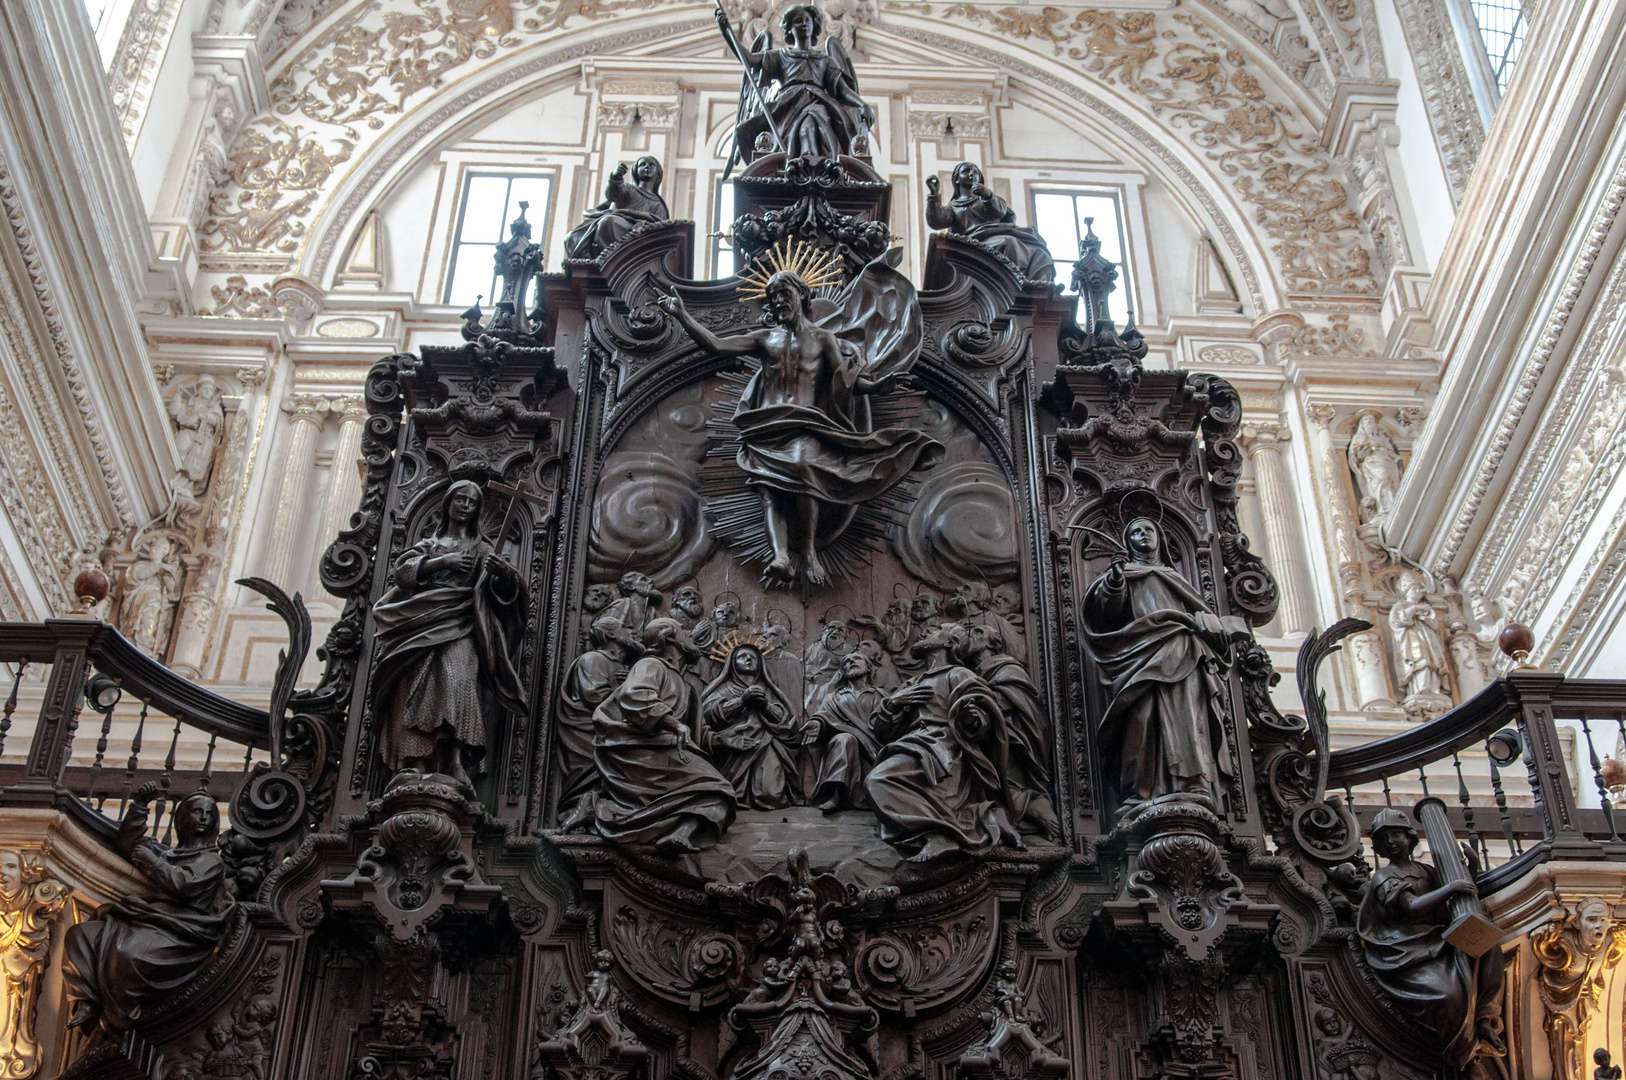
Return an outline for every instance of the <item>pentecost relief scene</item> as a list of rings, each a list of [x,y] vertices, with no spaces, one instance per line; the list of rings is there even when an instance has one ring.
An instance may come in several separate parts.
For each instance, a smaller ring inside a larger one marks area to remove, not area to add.
[[[0,48],[0,590],[0,1079],[116,1080],[1620,1080],[1626,1040],[1626,467],[1619,115],[1626,88],[1626,5],[1560,0],[1523,8],[1487,0],[1207,0],[1070,8],[882,0],[95,0],[5,5]]]

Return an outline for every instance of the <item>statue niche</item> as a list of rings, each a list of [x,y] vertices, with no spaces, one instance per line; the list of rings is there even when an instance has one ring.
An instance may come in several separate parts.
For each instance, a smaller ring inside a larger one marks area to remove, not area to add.
[[[796,270],[779,270],[768,277],[762,288],[769,326],[723,339],[694,318],[676,293],[659,302],[701,348],[716,356],[754,359],[761,365],[748,382],[733,420],[739,436],[738,466],[758,492],[772,556],[764,571],[766,581],[784,586],[799,581],[817,588],[831,582],[819,552],[837,540],[851,522],[855,506],[878,499],[916,469],[929,469],[942,459],[944,447],[919,429],[899,427],[871,428],[868,397],[900,387],[919,354],[922,333],[920,312],[913,285],[884,260],[868,263],[826,315],[815,315],[813,286]]]
[[[408,548],[391,569],[391,586],[372,608],[380,651],[373,682],[374,701],[386,719],[382,756],[399,777],[437,773],[471,786],[471,772],[478,772],[501,710],[520,718],[528,715],[527,697],[518,672],[518,657],[529,593],[517,571],[480,535],[480,519],[485,493],[473,480],[454,481],[443,497],[438,531]]]
[[[1233,640],[1252,637],[1244,619],[1215,615],[1196,588],[1167,563],[1161,526],[1151,518],[1137,517],[1125,526],[1121,546],[1109,536],[1096,534],[1114,549],[1109,569],[1088,587],[1084,600],[1084,633],[1091,657],[1106,680],[1109,701],[1099,723],[1099,740],[1105,773],[1118,789],[1121,813],[1130,813],[1153,798],[1178,793],[1217,801],[1220,777],[1231,776],[1230,751],[1225,730],[1225,671],[1231,664]]]

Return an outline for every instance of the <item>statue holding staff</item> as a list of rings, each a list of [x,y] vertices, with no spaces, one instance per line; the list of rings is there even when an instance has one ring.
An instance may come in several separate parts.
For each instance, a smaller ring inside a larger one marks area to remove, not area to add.
[[[766,30],[746,49],[740,45],[721,6],[716,9],[717,21],[730,50],[746,69],[735,132],[735,147],[729,163],[730,172],[736,161],[751,162],[760,134],[770,134],[776,149],[792,157],[811,156],[832,159],[852,152],[854,140],[876,124],[873,109],[860,98],[851,58],[837,39],[828,37],[823,53],[815,48],[823,29],[823,15],[812,5],[800,4],[787,9],[780,22],[787,46],[774,50]],[[770,102],[762,92],[762,87],[777,81],[781,90]]]

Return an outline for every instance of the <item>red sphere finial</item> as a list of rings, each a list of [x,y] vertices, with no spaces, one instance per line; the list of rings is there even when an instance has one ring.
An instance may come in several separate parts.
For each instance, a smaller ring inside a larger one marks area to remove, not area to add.
[[[79,573],[73,581],[74,594],[81,604],[87,609],[105,599],[109,593],[110,585],[108,577],[100,568],[90,568]]]
[[[1516,622],[1510,622],[1503,627],[1498,636],[1498,645],[1502,652],[1520,664],[1524,664],[1533,648],[1534,643],[1533,634],[1529,626]]]

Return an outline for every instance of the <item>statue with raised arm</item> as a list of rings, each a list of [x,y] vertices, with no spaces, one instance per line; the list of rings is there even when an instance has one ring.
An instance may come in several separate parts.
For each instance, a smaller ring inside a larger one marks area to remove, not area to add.
[[[772,557],[763,575],[770,584],[826,585],[830,579],[818,553],[841,536],[860,505],[877,498],[901,482],[912,470],[930,468],[943,458],[944,446],[921,430],[903,427],[872,428],[867,396],[900,387],[919,354],[922,336],[921,311],[913,285],[883,259],[867,264],[824,317],[815,319],[811,286],[795,271],[777,271],[764,284],[768,326],[722,339],[696,320],[675,294],[659,301],[699,346],[718,356],[755,360],[761,366],[747,384],[733,418],[741,442],[736,461],[760,495]]]
[[[1238,617],[1215,615],[1198,590],[1165,560],[1161,528],[1145,517],[1133,519],[1123,530],[1123,548],[1086,592],[1083,613],[1087,647],[1108,687],[1109,703],[1099,726],[1098,742],[1124,809],[1163,795],[1185,793],[1214,798],[1221,778],[1231,775],[1230,752],[1225,727],[1225,674],[1233,657],[1232,640],[1249,632]]]
[[[65,937],[63,975],[74,1006],[69,1026],[74,1028],[99,1019],[105,1030],[122,1033],[140,1021],[146,1007],[182,989],[214,954],[229,927],[230,905],[226,891],[226,867],[219,850],[219,810],[213,798],[202,789],[183,797],[175,807],[173,821],[177,843],[171,848],[148,836],[149,806],[160,790],[157,781],[150,781],[135,789],[114,843],[151,887],[149,893],[129,896],[101,908],[93,918],[69,927]]]
[[[741,47],[721,6],[715,14],[729,49],[746,68],[735,131],[735,146],[729,170],[737,159],[748,163],[761,152],[783,151],[789,157],[813,156],[830,159],[855,152],[854,142],[876,124],[873,110],[860,96],[851,59],[836,37],[827,38],[823,52],[815,48],[823,30],[824,17],[813,5],[799,4],[784,11],[780,25],[787,45],[774,50],[767,30],[759,34],[749,50]],[[758,137],[769,135],[773,150],[759,151]],[[762,91],[777,81],[780,91],[770,100]]]
[[[1055,279],[1055,264],[1044,239],[1036,229],[1015,225],[1015,215],[1007,202],[986,186],[980,167],[970,162],[961,162],[950,175],[954,193],[945,205],[937,176],[927,176],[926,222],[931,228],[950,232],[981,243],[1008,259],[1029,281],[1049,282]]]
[[[605,189],[605,201],[585,214],[582,221],[568,233],[564,245],[566,257],[572,259],[594,259],[624,239],[633,231],[641,226],[670,219],[669,208],[659,192],[664,173],[661,163],[654,156],[646,155],[637,159],[632,168],[632,181],[628,182],[628,165],[622,161],[612,172]]]

